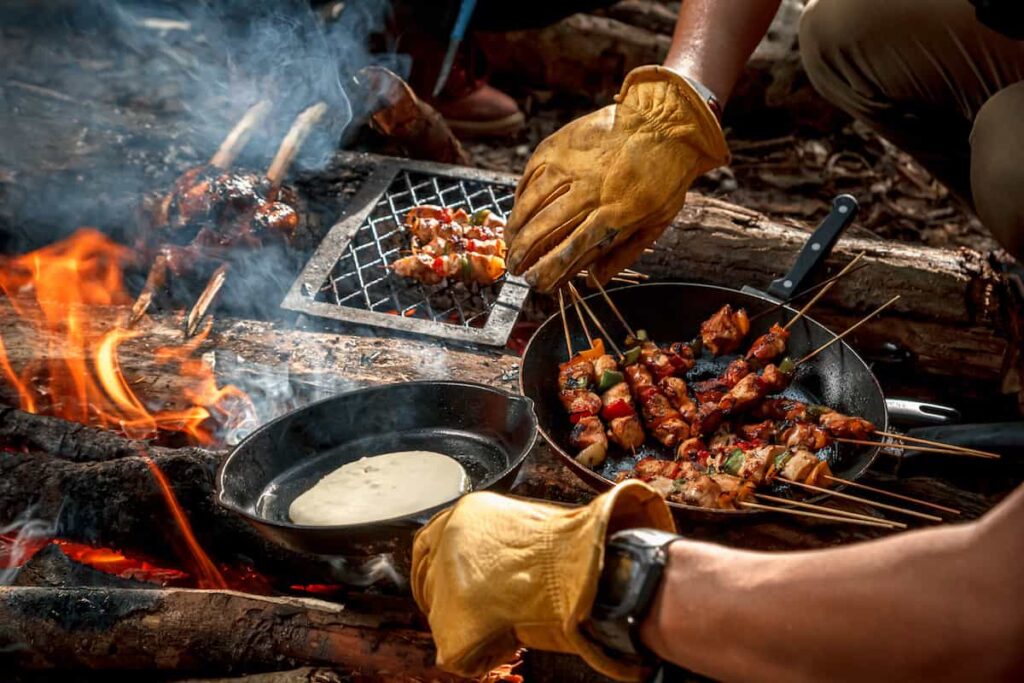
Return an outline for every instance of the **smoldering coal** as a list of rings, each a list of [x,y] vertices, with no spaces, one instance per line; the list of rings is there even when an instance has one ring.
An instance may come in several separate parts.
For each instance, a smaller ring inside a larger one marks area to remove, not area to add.
[[[270,97],[275,110],[239,160],[240,165],[265,170],[295,114],[317,101],[328,103],[328,114],[304,145],[294,168],[320,169],[365,111],[349,98],[352,74],[365,65],[380,64],[402,71],[406,65],[392,54],[370,54],[368,38],[381,32],[390,10],[386,0],[347,1],[338,15],[326,19],[304,0],[224,0],[214,3],[176,3],[159,0],[88,0],[42,7],[37,3],[6,3],[0,10],[0,175],[0,231],[7,230],[0,251],[25,251],[65,236],[80,225],[94,224],[126,242],[133,241],[139,199],[144,192],[168,185],[183,170],[210,157],[234,122],[257,100]]]

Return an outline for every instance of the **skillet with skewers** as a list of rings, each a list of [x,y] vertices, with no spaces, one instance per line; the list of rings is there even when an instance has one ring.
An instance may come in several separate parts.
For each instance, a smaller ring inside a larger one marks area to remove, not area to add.
[[[541,436],[576,474],[600,491],[612,486],[620,472],[631,470],[643,457],[673,458],[672,452],[648,438],[635,454],[612,446],[604,462],[594,469],[578,462],[569,438],[573,427],[559,397],[559,365],[566,361],[566,344],[561,317],[557,313],[540,326],[525,350],[520,375],[520,388],[524,396],[533,399]],[[655,283],[624,287],[607,292],[633,329],[644,329],[653,340],[690,339],[703,321],[727,304],[735,308],[745,308],[751,316],[766,312],[752,323],[748,339],[753,339],[768,331],[773,323],[784,323],[797,312],[789,307],[776,308],[778,303],[769,298],[716,286],[682,283]],[[782,396],[814,405],[826,405],[842,413],[865,418],[882,431],[888,428],[888,414],[882,389],[865,361],[842,340],[829,346],[812,360],[800,365]],[[878,448],[835,443],[817,455],[825,459],[835,477],[854,481],[866,471],[877,455]],[[803,316],[790,329],[788,346],[795,358],[824,345],[836,336],[812,318]],[[685,378],[691,383],[719,376],[736,355],[713,357],[705,350]],[[628,334],[599,293],[584,299],[612,337],[624,340]],[[587,349],[589,344],[583,329],[570,310],[568,318],[571,343],[575,349]],[[700,508],[671,502],[674,508],[713,515],[751,514],[751,510],[727,510]],[[771,493],[786,496],[792,493],[781,483]]]
[[[754,321],[742,349],[752,340],[769,331],[774,323],[784,324],[798,314],[792,307],[780,306],[777,299],[746,287],[744,291],[715,286],[684,283],[658,283],[619,288],[608,293],[614,308],[598,293],[584,299],[611,339],[621,342],[634,330],[643,328],[650,339],[665,343],[693,338],[705,320],[727,305],[746,310]],[[640,447],[630,451],[612,444],[604,461],[590,466],[578,460],[572,437],[573,426],[559,396],[559,368],[567,359],[567,341],[575,351],[589,348],[591,339],[599,333],[592,323],[587,331],[571,310],[565,322],[559,314],[552,316],[536,332],[525,351],[520,376],[521,393],[533,400],[542,436],[574,472],[597,489],[604,490],[646,458],[674,459],[675,453],[648,436]],[[837,342],[798,367],[781,395],[807,404],[828,406],[838,412],[866,419],[881,431],[888,428],[888,414],[882,389],[865,361],[846,342]],[[834,212],[812,236],[791,272],[774,284],[793,292],[819,265],[852,217],[848,210],[841,221]],[[874,461],[879,448],[834,442],[816,455],[827,463],[835,478],[855,481]],[[795,359],[832,341],[836,335],[811,318],[803,316],[789,330],[787,352]],[[736,355],[713,356],[705,349],[685,376],[688,384],[719,377]],[[752,514],[750,508],[728,509],[699,507],[671,501],[673,507],[694,516],[711,516]],[[793,496],[789,485],[777,481],[765,493],[811,500],[802,495]],[[627,319],[620,323],[619,312]]]

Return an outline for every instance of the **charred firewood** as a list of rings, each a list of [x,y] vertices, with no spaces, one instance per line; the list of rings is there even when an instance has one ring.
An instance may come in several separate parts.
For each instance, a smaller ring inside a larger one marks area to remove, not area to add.
[[[33,669],[173,669],[180,672],[225,672],[272,670],[307,665],[326,665],[390,675],[392,679],[459,680],[434,667],[435,651],[428,633],[394,622],[395,614],[388,609],[383,616],[371,608],[358,610],[314,599],[262,597],[227,591],[199,591],[183,589],[142,590],[74,589],[0,587],[0,658],[6,671],[10,665]]]

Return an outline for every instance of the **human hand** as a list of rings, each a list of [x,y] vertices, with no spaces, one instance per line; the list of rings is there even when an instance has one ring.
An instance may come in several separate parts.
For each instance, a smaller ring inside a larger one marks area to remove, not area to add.
[[[519,646],[577,654],[596,670],[620,680],[639,680],[644,671],[637,665],[612,658],[579,630],[590,614],[603,561],[606,537],[621,529],[645,527],[674,531],[674,523],[664,499],[646,484],[630,479],[583,507],[567,507],[518,499],[485,492],[471,493],[433,519],[417,533],[414,544],[411,582],[415,601],[427,615],[437,648],[437,663],[442,668],[463,676],[479,676],[512,657]]]
[[[543,292],[552,292],[585,267],[602,284],[633,261],[661,234],[682,207],[686,192],[696,177],[728,161],[728,150],[719,124],[708,105],[683,77],[666,67],[648,66],[633,70],[626,78],[614,104],[575,120],[544,140],[535,150],[518,185],[513,209],[506,231],[509,270]]]

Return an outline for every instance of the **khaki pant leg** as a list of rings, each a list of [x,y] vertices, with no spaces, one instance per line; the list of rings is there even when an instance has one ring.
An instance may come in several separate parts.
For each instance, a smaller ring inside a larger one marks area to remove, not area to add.
[[[1024,260],[1024,80],[1002,90],[987,101],[978,112],[970,140],[971,154],[970,176],[976,211],[982,222],[1002,245],[1019,260]]]
[[[978,23],[969,0],[812,0],[806,9],[800,27],[801,53],[810,79],[822,95],[912,155],[944,183],[967,201],[971,201],[971,146],[969,141],[975,117],[990,98],[1011,84],[1024,80],[1024,42],[1010,40]]]

